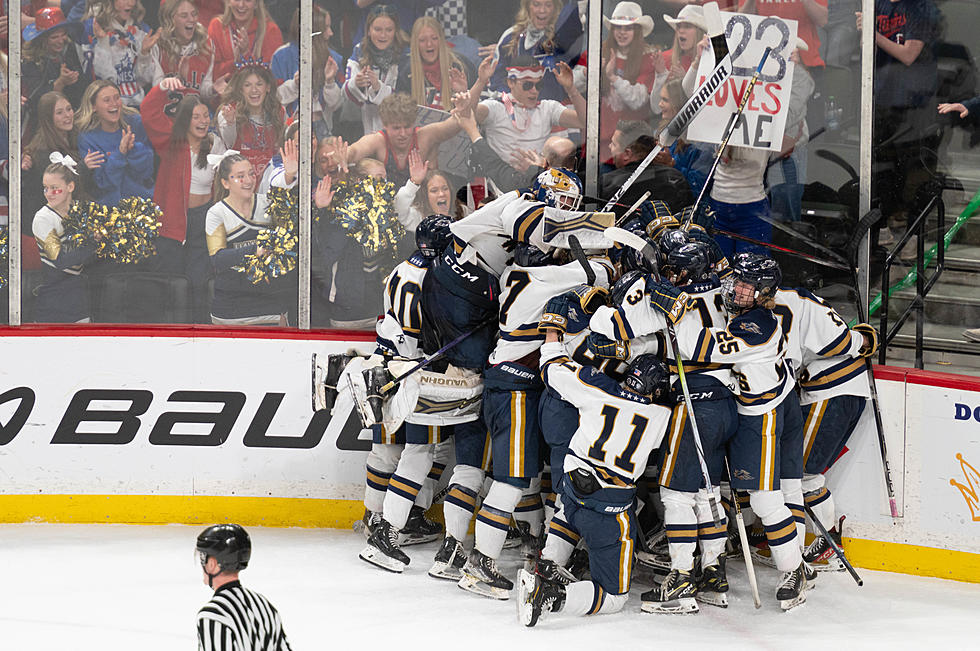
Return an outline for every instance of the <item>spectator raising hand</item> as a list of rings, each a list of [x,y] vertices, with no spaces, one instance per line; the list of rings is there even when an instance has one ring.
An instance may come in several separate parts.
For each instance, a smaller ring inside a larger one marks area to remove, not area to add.
[[[425,178],[428,168],[428,162],[423,160],[417,149],[414,149],[409,152],[408,156],[409,174],[410,172],[409,180],[416,185],[420,185]]]

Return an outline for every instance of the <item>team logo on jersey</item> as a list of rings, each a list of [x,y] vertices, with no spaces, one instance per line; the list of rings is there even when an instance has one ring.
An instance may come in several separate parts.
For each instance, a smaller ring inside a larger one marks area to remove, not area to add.
[[[972,521],[976,522],[980,522],[980,497],[978,497],[978,489],[980,489],[980,473],[970,464],[963,457],[959,452],[955,457],[960,464],[960,468],[965,478],[965,483],[961,483],[954,479],[950,479],[950,485],[959,489],[971,512]]]
[[[748,471],[744,469],[736,469],[734,472],[734,477],[739,480],[746,481],[751,481],[755,479],[754,475]]]
[[[743,321],[740,325],[742,330],[754,333],[761,336],[762,335],[762,331],[760,327],[757,323],[749,321]]]

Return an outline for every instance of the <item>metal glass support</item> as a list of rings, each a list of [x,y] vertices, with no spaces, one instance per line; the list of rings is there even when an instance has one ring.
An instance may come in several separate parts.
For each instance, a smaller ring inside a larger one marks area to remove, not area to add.
[[[585,186],[586,194],[593,197],[598,197],[599,113],[600,98],[599,93],[599,83],[601,71],[601,36],[603,0],[591,0],[588,4],[588,28],[587,32],[588,44],[587,88],[586,143],[586,171]]]
[[[862,16],[871,18],[863,21],[863,27],[861,33],[861,111],[859,123],[859,139],[860,143],[859,156],[859,206],[858,215],[866,215],[871,208],[872,138],[874,104],[873,93],[874,56],[875,52],[874,37],[875,31],[874,27],[875,5],[874,0],[861,0]],[[867,321],[870,296],[869,276],[870,266],[870,245],[871,231],[862,240],[859,246],[857,260],[858,268],[857,279],[859,294],[863,300],[858,318],[863,321]]]
[[[8,271],[9,296],[8,301],[8,323],[15,326],[20,325],[22,320],[21,307],[22,302],[21,243],[21,153],[22,147],[21,130],[21,13],[18,5],[11,10],[8,5],[8,61],[6,73],[7,77],[8,107],[8,137],[9,147],[8,160],[9,180]]]
[[[314,27],[313,18],[313,0],[300,0],[300,33],[299,126],[299,167],[298,171],[299,203],[298,298],[298,328],[306,330],[310,329],[311,243],[312,173],[312,106],[313,102],[312,73],[313,45],[312,40]]]

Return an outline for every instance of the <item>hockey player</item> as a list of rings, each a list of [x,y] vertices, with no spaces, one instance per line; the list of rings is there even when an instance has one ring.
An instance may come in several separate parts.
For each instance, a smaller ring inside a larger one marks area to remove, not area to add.
[[[212,599],[198,611],[197,619],[198,649],[220,651],[290,651],[278,611],[263,595],[243,587],[239,581],[239,572],[248,566],[251,553],[251,541],[245,529],[237,524],[221,524],[208,527],[197,537],[196,552],[202,568],[203,580],[214,592]]]
[[[794,390],[790,369],[785,361],[785,338],[772,311],[774,294],[782,276],[776,262],[760,254],[740,254],[732,263],[733,272],[723,282],[721,296],[730,319],[727,326],[704,327],[696,320],[681,318],[686,310],[695,307],[689,296],[667,283],[648,280],[646,290],[652,305],[658,309],[647,326],[648,330],[664,329],[668,321],[675,323],[680,354],[696,363],[731,364],[739,387],[738,403],[739,425],[729,445],[729,457],[732,489],[748,490],[753,509],[763,524],[775,564],[784,573],[775,595],[782,608],[789,609],[805,602],[806,577],[793,515],[786,506],[779,488],[781,477],[802,478],[802,424],[799,409],[786,407],[787,396]],[[604,319],[600,311],[592,319],[592,328],[608,337],[620,339],[634,336],[627,324]]]
[[[800,388],[800,402],[804,410],[803,479],[780,482],[786,500],[797,519],[798,536],[806,535],[802,503],[804,499],[839,546],[840,538],[832,495],[825,485],[824,473],[837,458],[861,416],[870,393],[863,357],[874,355],[877,349],[877,331],[864,322],[849,330],[842,317],[828,303],[804,289],[778,289],[774,311],[787,338],[787,357],[796,372]],[[818,570],[845,570],[824,537],[819,536],[804,552],[804,560]]]
[[[577,260],[557,265],[554,256],[529,243],[518,243],[514,252],[514,264],[507,267],[501,279],[499,322],[500,337],[489,359],[489,365],[484,374],[483,415],[491,436],[494,480],[477,516],[475,545],[465,566],[459,585],[463,589],[499,599],[506,599],[514,585],[495,566],[503,547],[512,515],[524,521],[529,536],[540,538],[544,512],[539,498],[534,499],[538,508],[515,513],[523,492],[540,492],[536,480],[542,469],[541,449],[542,443],[538,419],[538,402],[543,388],[538,373],[539,349],[543,340],[538,328],[548,298],[575,289],[579,303],[575,309],[590,313],[605,301],[613,271],[607,258],[595,258],[588,261],[597,286],[589,287],[585,269]]]
[[[366,547],[358,554],[361,559],[390,571],[401,573],[409,563],[409,558],[399,547],[399,533],[412,518],[413,530],[423,526],[426,540],[434,539],[440,532],[436,525],[425,520],[423,507],[415,504],[433,464],[433,453],[436,444],[441,442],[450,428],[406,422],[398,433],[389,434],[381,424],[373,428],[375,437],[367,469],[369,491],[384,487],[381,515],[368,525],[371,530]],[[397,356],[409,360],[420,358],[419,338],[423,327],[420,302],[422,282],[432,263],[451,240],[449,217],[434,215],[423,220],[416,229],[417,253],[396,267],[387,278],[384,299],[385,314],[377,326],[378,352],[389,357]]]
[[[636,492],[635,482],[644,472],[647,458],[663,437],[671,409],[657,402],[666,398],[669,378],[667,367],[652,355],[641,355],[631,363],[625,380],[620,384],[592,367],[585,367],[571,360],[559,339],[560,323],[552,320],[541,324],[549,330],[541,353],[544,382],[579,409],[579,426],[573,435],[559,486],[565,518],[583,537],[589,549],[591,581],[564,582],[555,562],[548,558],[546,547],[533,574],[523,569],[519,573],[519,618],[524,625],[533,627],[544,613],[563,612],[569,616],[619,612],[628,601],[634,549],[635,518],[630,515]],[[549,303],[547,313],[560,314],[565,297],[558,297]]]

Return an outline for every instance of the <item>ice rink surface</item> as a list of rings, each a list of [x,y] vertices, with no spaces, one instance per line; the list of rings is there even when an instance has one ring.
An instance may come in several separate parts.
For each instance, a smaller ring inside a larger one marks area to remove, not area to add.
[[[462,591],[453,584],[426,576],[437,543],[406,548],[413,562],[402,576],[386,572],[357,559],[365,538],[353,531],[249,527],[254,549],[250,566],[241,576],[244,584],[267,595],[280,611],[293,649],[500,649],[628,649],[863,649],[980,648],[980,585],[860,570],[866,584],[859,589],[847,574],[821,574],[805,605],[788,613],[781,612],[773,596],[779,572],[768,567],[757,568],[764,607],[754,610],[742,562],[729,562],[730,605],[727,610],[702,605],[701,614],[684,616],[655,615],[639,612],[639,595],[649,587],[634,581],[630,604],[619,614],[583,618],[549,617],[530,630],[517,623],[515,601],[495,602]],[[211,597],[192,552],[201,526],[159,526],[17,524],[0,526],[0,595],[0,650],[167,650],[196,648],[195,613]],[[518,561],[514,551],[506,551],[502,567],[515,574]]]

